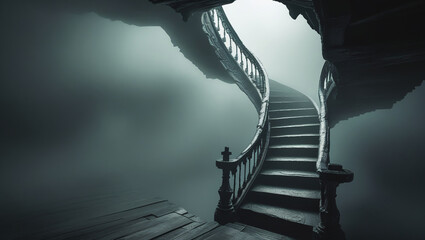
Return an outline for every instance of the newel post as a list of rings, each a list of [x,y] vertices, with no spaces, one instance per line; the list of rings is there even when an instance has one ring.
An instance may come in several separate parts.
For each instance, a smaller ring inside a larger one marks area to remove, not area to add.
[[[227,165],[222,168],[223,172],[222,179],[222,185],[218,191],[220,198],[218,205],[215,212],[214,218],[219,224],[224,224],[235,221],[235,211],[231,199],[233,192],[229,181],[231,169]],[[223,162],[229,162],[229,157],[232,153],[230,152],[228,147],[225,147],[225,151],[221,153],[223,157]]]
[[[337,164],[329,164],[327,169],[318,170],[319,175],[320,179],[321,190],[320,213],[320,221],[319,225],[314,228],[313,235],[314,240],[345,240],[345,235],[341,228],[339,222],[340,218],[340,214],[336,204],[336,191],[339,184],[346,182],[352,182],[354,174],[350,171],[342,168],[342,166]]]

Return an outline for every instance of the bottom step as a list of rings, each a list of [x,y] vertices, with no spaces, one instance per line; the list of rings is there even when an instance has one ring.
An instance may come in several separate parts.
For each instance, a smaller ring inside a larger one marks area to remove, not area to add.
[[[318,212],[309,212],[283,208],[275,206],[249,202],[242,205],[238,211],[239,211],[240,222],[270,231],[292,237],[298,239],[311,239],[313,227],[319,223],[319,216]]]

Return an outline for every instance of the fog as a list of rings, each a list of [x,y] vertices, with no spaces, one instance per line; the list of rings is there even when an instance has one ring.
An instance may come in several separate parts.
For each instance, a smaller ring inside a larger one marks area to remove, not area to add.
[[[318,92],[317,94],[319,76],[324,63],[321,51],[321,42],[320,35],[311,29],[306,20],[300,15],[295,21],[289,16],[289,12],[285,5],[275,1],[269,0],[264,1],[260,0],[236,0],[233,4],[225,5],[224,9],[228,16],[229,20],[244,43],[263,64],[270,78],[295,89],[305,94],[318,103]]]
[[[212,220],[218,197],[217,191],[221,180],[220,172],[214,165],[224,146],[229,146],[235,157],[252,139],[257,122],[257,114],[252,104],[236,85],[225,83],[219,79],[209,79],[174,46],[165,31],[159,27],[141,27],[101,17],[94,13],[80,13],[54,12],[28,5],[19,5],[2,2],[1,78],[0,101],[2,111],[0,141],[0,176],[2,232],[16,218],[24,217],[30,212],[48,209],[50,204],[89,195],[120,194],[130,190],[139,192],[141,198],[155,196],[166,198],[205,220]],[[424,136],[424,107],[425,86],[421,86],[389,110],[379,110],[338,123],[331,131],[331,160],[355,172],[354,182],[340,186],[338,190],[338,204],[341,211],[341,222],[348,239],[365,239],[400,238],[404,235],[413,238],[424,234],[420,225],[425,219],[423,182]],[[263,63],[271,79],[281,82],[306,94],[317,102],[317,84],[322,65],[320,38],[301,17],[295,21],[291,19],[285,6],[273,1],[240,0],[225,7],[226,13],[243,41]]]
[[[425,168],[425,150],[425,129],[423,125],[425,118],[425,85],[422,84],[402,100],[394,105],[392,109],[378,110],[338,123],[331,131],[331,162],[340,163],[346,168],[354,172],[355,176],[353,183],[343,184],[338,188],[338,204],[341,214],[341,224],[349,239],[422,239],[425,234],[422,224],[425,220],[425,176],[423,172]]]
[[[159,196],[179,205],[206,220],[212,220],[215,207],[218,202],[218,189],[221,179],[220,171],[214,165],[225,145],[236,155],[242,151],[252,139],[257,123],[257,113],[249,100],[236,85],[228,84],[216,79],[208,79],[174,47],[166,33],[160,27],[139,27],[103,18],[93,13],[79,14],[56,12],[33,6],[6,3],[2,8],[2,20],[3,38],[1,42],[2,62],[0,95],[2,108],[1,131],[0,203],[3,223],[9,228],[15,219],[33,212],[47,210],[52,203],[89,196],[112,194],[119,195],[131,190],[140,192],[140,198]],[[21,231],[27,230],[21,226]]]

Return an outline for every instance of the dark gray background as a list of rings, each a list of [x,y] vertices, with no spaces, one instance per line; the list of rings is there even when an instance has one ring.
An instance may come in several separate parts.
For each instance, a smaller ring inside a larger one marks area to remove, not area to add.
[[[0,180],[2,221],[22,216],[36,209],[47,209],[49,204],[72,198],[90,195],[120,193],[126,190],[138,190],[145,196],[162,196],[206,220],[212,220],[214,208],[218,200],[217,190],[220,182],[220,173],[213,163],[225,145],[229,146],[236,156],[249,142],[253,135],[257,120],[256,112],[246,96],[235,86],[216,79],[208,79],[172,45],[166,33],[160,27],[139,27],[104,18],[92,13],[79,14],[46,10],[42,8],[3,1],[1,7],[1,113]],[[425,235],[422,225],[425,221],[424,154],[425,87],[421,86],[389,110],[380,110],[341,122],[331,131],[331,161],[336,162],[355,172],[355,182],[340,186],[338,200],[341,213],[341,223],[349,239],[422,239]],[[232,23],[244,42],[264,64],[271,78],[295,88],[317,100],[317,83],[323,61],[320,48],[320,36],[310,29],[304,19],[291,20],[285,6],[271,1],[244,0],[225,8]]]

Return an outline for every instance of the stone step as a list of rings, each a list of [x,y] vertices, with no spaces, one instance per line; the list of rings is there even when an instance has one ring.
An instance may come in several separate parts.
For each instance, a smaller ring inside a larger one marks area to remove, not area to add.
[[[254,192],[265,193],[276,195],[286,196],[290,197],[307,199],[320,200],[320,190],[304,189],[291,188],[278,186],[264,185],[259,184],[255,186],[250,190]],[[319,207],[319,205],[316,206]]]
[[[312,144],[317,145],[319,144],[320,136],[319,134],[292,134],[288,135],[283,135],[271,136],[270,139],[270,143],[271,145],[282,144]]]
[[[270,96],[270,102],[288,101],[304,101],[306,98],[307,97],[299,95],[293,96],[286,95],[276,96],[272,95],[274,96]]]
[[[282,207],[287,209],[291,209],[304,211],[319,212],[320,190],[302,189],[292,188],[276,186],[264,185],[255,185],[251,190],[247,198],[247,201],[263,204],[272,205]]]
[[[272,169],[279,170],[290,170],[299,171],[316,172],[316,166],[317,158],[292,158],[272,157],[267,157],[263,165],[263,170],[268,170]]]
[[[270,231],[287,235],[296,239],[311,239],[313,227],[317,225],[319,221],[319,217],[318,212],[301,211],[299,210],[289,209],[277,206],[252,202],[247,202],[240,207],[239,214],[240,218],[243,222],[253,226],[268,230]]]
[[[283,117],[298,116],[313,115],[317,114],[317,112],[315,108],[311,107],[310,108],[306,107],[308,108],[299,108],[285,109],[273,110],[269,110],[270,117],[272,118]]]
[[[310,101],[306,100],[300,100],[298,101],[274,101],[270,103],[269,109],[272,110],[284,109],[297,108],[310,108],[315,106]]]
[[[300,145],[302,144],[296,145],[282,145],[278,144],[280,145],[269,145],[268,154],[268,156],[292,157],[300,157],[317,158],[318,156],[318,145]]]
[[[315,115],[298,116],[284,117],[280,117],[270,118],[271,126],[275,127],[282,126],[292,125],[303,124],[317,124],[319,123],[319,119],[317,114],[313,114]]]
[[[293,188],[312,189],[316,189],[316,190],[320,189],[320,185],[318,175],[316,172],[306,171],[289,170],[271,169],[263,169],[260,173],[256,180],[256,184],[262,184],[274,186],[286,187]]]
[[[294,125],[291,125],[275,127],[271,126],[271,136],[287,135],[292,134],[318,134],[320,130],[320,124],[298,124]]]

